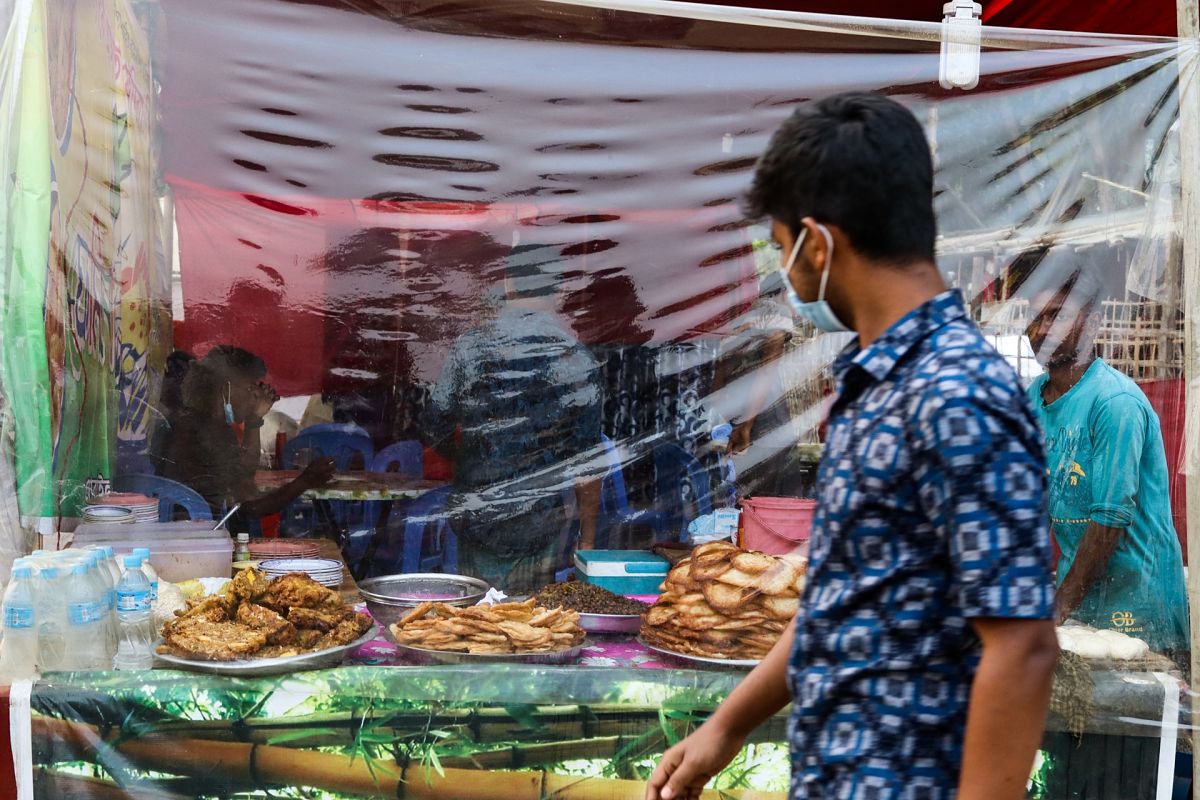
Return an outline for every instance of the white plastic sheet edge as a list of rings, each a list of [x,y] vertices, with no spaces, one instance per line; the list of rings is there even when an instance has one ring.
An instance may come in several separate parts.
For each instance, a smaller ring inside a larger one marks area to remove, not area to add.
[[[13,681],[10,690],[10,715],[9,724],[14,773],[17,786],[17,800],[34,800],[32,745],[31,720],[31,707],[32,681],[26,680]]]
[[[1173,795],[1175,755],[1178,744],[1180,701],[1181,688],[1177,679],[1165,673],[1155,672],[1154,676],[1164,688],[1163,708],[1160,726],[1160,740],[1155,800],[1170,800]]]

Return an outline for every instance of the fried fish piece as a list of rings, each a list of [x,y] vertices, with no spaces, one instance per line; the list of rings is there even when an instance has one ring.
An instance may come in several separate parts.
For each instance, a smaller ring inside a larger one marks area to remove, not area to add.
[[[303,573],[290,573],[273,580],[260,599],[261,604],[280,613],[286,613],[288,609],[299,607],[311,609],[319,609],[323,607],[339,607],[343,605],[337,592],[322,585]]]
[[[262,572],[252,567],[243,570],[226,586],[225,593],[234,596],[238,602],[256,602],[268,589],[270,582]]]
[[[362,632],[356,619],[347,619],[339,623],[320,638],[313,649],[318,650],[348,644],[358,638]]]
[[[166,637],[163,648],[166,652],[185,658],[200,660],[225,661],[239,660],[251,656],[267,644],[267,638],[264,632],[234,622],[217,622],[192,626]]]
[[[329,613],[305,607],[296,606],[289,609],[286,618],[298,628],[313,629],[327,632],[333,629],[344,619],[344,615]]]
[[[285,645],[295,642],[297,631],[294,624],[277,613],[263,606],[250,602],[243,602],[238,608],[236,621],[250,628],[261,631],[266,634],[268,645]]]

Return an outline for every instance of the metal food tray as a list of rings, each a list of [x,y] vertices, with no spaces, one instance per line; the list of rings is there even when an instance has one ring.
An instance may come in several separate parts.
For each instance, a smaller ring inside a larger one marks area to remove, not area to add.
[[[476,654],[461,652],[441,651],[396,644],[399,652],[410,660],[422,664],[436,664],[463,665],[489,663],[532,664],[545,664],[550,665],[570,663],[576,659],[589,643],[587,639],[567,650],[539,653],[480,653]]]
[[[641,614],[629,615],[597,614],[580,612],[578,623],[580,627],[589,632],[600,634],[630,634],[637,633],[640,629],[642,618]]]
[[[647,642],[643,637],[638,636],[637,641],[648,649],[673,659],[697,665],[725,667],[731,669],[747,670],[752,669],[760,664],[762,660],[752,659],[727,659],[706,657],[681,653],[656,646]]]
[[[348,652],[374,639],[381,629],[374,624],[368,631],[351,643],[318,651],[291,656],[265,659],[249,659],[238,661],[211,661],[187,659],[155,652],[156,668],[173,668],[204,673],[236,677],[260,677],[301,671],[322,669],[339,666]],[[163,642],[159,638],[154,647]]]

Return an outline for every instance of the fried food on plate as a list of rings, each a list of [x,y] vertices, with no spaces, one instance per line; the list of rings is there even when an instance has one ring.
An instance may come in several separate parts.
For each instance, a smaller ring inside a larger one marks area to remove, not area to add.
[[[536,600],[532,598],[526,601],[457,608],[440,603],[424,602],[390,628],[390,632],[397,643],[418,648],[479,654],[549,653],[572,648],[584,640],[585,632],[578,625],[579,613],[562,607],[550,609],[536,605]]]
[[[763,658],[798,611],[807,563],[805,559],[792,556],[779,557],[738,548],[727,542],[715,542],[700,546],[670,571],[661,587],[662,595],[643,617],[641,636],[650,644],[673,652],[710,658],[751,660]]]
[[[268,581],[259,570],[245,569],[219,593],[191,604],[163,626],[164,643],[157,649],[161,653],[195,660],[224,661],[281,657],[317,651],[351,643],[370,629],[373,623],[369,615],[359,614],[340,600],[340,595],[303,574],[295,573]]]

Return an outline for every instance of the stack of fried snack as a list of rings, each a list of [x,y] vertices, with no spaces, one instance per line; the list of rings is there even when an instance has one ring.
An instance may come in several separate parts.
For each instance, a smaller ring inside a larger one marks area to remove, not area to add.
[[[398,644],[424,649],[479,654],[503,654],[546,653],[570,649],[583,641],[586,632],[578,625],[579,613],[563,608],[548,609],[536,604],[536,597],[522,602],[514,602],[458,608],[435,602],[423,602],[391,627],[390,631]]]
[[[712,542],[699,547],[670,571],[661,587],[663,593],[644,616],[641,635],[648,644],[677,653],[712,658],[747,660],[764,658],[797,611],[807,563],[803,557],[778,557],[741,549],[727,542]]]
[[[161,653],[194,660],[225,661],[282,657],[317,651],[350,643],[370,629],[373,623],[368,615],[356,612],[343,602],[339,594],[301,573],[292,573],[269,581],[259,570],[245,569],[218,594],[189,603],[189,607],[164,625],[162,632],[164,643],[157,649]]]

